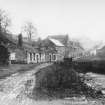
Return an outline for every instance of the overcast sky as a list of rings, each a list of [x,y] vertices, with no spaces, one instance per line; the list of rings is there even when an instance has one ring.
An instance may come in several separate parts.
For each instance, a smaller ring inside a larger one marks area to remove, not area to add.
[[[98,0],[0,0],[0,7],[5,10],[9,13],[12,20],[12,29],[11,27],[12,32],[16,34],[20,33],[22,24],[24,24],[25,21],[32,21],[35,25],[38,30],[38,34],[42,37],[44,37],[48,35],[63,34],[69,34],[71,38],[72,37],[87,36],[92,39],[95,40],[105,40],[105,1],[100,0],[96,1]]]

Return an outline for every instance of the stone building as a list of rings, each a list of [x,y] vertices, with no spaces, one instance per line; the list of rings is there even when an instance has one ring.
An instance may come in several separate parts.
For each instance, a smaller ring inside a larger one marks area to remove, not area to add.
[[[52,38],[48,38],[43,41],[43,45],[45,52],[45,61],[58,61],[63,59],[65,54],[65,46],[58,40]]]
[[[65,57],[70,58],[77,58],[83,56],[84,50],[83,48],[78,41],[74,40],[71,40],[68,35],[51,35],[53,36],[49,36],[49,38],[53,38],[61,42],[65,47]]]
[[[75,41],[69,41],[69,57],[76,58],[82,57],[84,52],[84,50],[81,46],[79,42]]]

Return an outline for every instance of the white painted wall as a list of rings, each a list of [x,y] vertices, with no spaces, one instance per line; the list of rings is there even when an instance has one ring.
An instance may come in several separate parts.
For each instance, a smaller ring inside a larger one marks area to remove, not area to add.
[[[10,60],[16,60],[16,54],[17,53],[14,52],[10,53]]]

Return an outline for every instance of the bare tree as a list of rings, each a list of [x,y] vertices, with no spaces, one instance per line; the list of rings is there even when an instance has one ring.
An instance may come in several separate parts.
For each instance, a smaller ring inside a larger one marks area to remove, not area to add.
[[[8,28],[11,24],[11,20],[8,15],[4,10],[0,9],[0,32],[7,32],[8,30]]]
[[[37,34],[37,30],[34,26],[32,22],[26,22],[24,26],[22,28],[23,33],[27,33],[25,34],[29,37],[27,38],[31,40],[33,35],[36,35],[34,36],[35,38]]]

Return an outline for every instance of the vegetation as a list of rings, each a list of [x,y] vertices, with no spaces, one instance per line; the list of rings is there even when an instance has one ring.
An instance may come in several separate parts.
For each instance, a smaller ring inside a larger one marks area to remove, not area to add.
[[[0,10],[0,32],[4,32],[7,33],[8,32],[8,28],[11,24],[11,20],[6,12],[7,11],[5,11],[1,9]]]
[[[8,64],[9,54],[8,50],[6,49],[8,48],[3,47],[5,46],[0,45],[0,65],[4,65]]]
[[[86,61],[84,62],[73,62],[73,66],[76,71],[84,73],[91,72],[96,73],[105,74],[105,61]]]
[[[28,39],[31,40],[32,40],[33,35],[36,35],[36,36],[33,37],[36,37],[37,36],[37,30],[36,26],[35,28],[32,22],[26,22],[22,28],[22,32],[27,35]]]
[[[63,62],[57,62],[59,63],[54,63],[54,64],[48,67],[41,69],[38,73],[37,71],[36,78],[36,85],[33,91],[33,96],[36,100],[38,97],[38,99],[42,98],[43,100],[43,97],[50,98],[62,98],[74,96],[79,96],[84,95],[88,97],[94,97],[92,98],[100,97],[102,94],[100,92],[96,92],[95,90],[90,87],[89,87],[85,84],[83,80],[84,80],[84,77],[80,77],[78,73],[78,72],[75,71],[72,67],[73,66],[69,66],[67,63]]]

